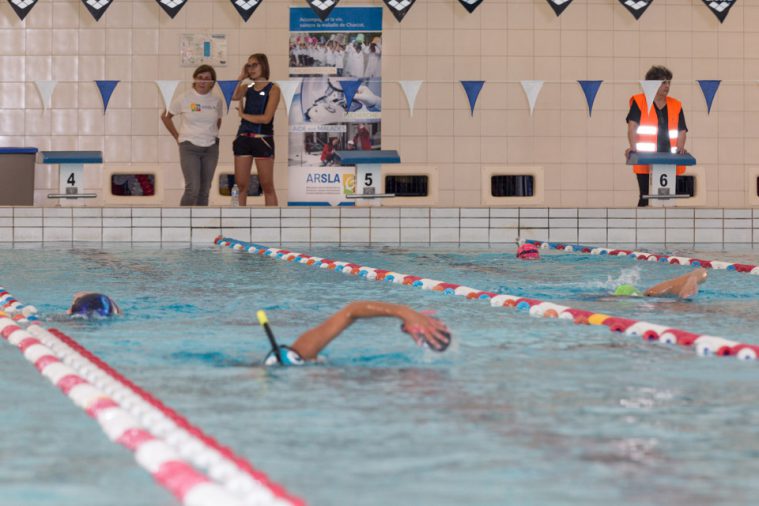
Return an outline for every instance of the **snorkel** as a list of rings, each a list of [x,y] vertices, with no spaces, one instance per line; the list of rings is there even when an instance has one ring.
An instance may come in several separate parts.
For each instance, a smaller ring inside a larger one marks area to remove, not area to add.
[[[259,323],[264,329],[272,348],[272,352],[273,352],[278,364],[283,365],[283,363],[280,354],[280,349],[269,324],[267,314],[262,310],[257,311],[257,316]]]

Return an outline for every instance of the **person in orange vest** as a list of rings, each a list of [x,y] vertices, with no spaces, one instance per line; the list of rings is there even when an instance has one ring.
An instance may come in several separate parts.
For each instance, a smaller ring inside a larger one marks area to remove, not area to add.
[[[625,151],[626,160],[632,152],[664,152],[682,154],[686,154],[685,145],[687,128],[681,102],[669,96],[670,82],[673,76],[672,72],[664,66],[652,66],[646,74],[645,79],[654,81],[659,80],[663,81],[653,100],[653,107],[646,103],[645,93],[637,94],[630,98],[630,108],[627,116],[629,148]],[[633,170],[637,177],[640,193],[637,207],[648,207],[648,200],[641,197],[649,193],[649,183],[650,165],[635,165]],[[676,175],[682,175],[685,171],[685,166],[677,166]]]

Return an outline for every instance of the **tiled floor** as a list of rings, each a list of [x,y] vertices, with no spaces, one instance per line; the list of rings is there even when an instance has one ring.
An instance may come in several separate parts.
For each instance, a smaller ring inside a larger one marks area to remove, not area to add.
[[[395,244],[406,243],[511,244],[519,237],[541,240],[584,243],[594,245],[621,244],[635,246],[645,244],[665,246],[711,245],[715,247],[759,247],[759,209],[703,209],[493,208],[129,208],[58,208],[0,207],[0,243],[63,242],[208,243],[219,234],[243,240],[270,244],[289,243],[355,243]]]

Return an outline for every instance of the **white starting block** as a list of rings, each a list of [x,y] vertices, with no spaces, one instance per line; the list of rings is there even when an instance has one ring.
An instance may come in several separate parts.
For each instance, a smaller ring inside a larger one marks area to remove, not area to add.
[[[671,207],[675,205],[675,199],[692,197],[686,194],[676,194],[676,166],[691,166],[696,164],[695,158],[689,154],[679,154],[652,152],[631,152],[627,161],[627,165],[651,165],[651,170],[649,181],[649,195],[641,195],[641,199],[648,199],[651,206],[658,207]]]
[[[335,151],[336,158],[342,166],[356,166],[355,194],[345,196],[350,199],[356,199],[356,206],[380,206],[380,198],[390,198],[396,195],[383,193],[384,185],[381,168],[382,164],[400,164],[400,158],[398,152],[394,150],[354,150],[350,151]]]
[[[67,199],[96,198],[98,194],[92,193],[84,193],[84,164],[103,164],[102,152],[98,151],[41,151],[39,163],[46,164],[59,164],[59,193],[54,193],[48,194],[47,198],[52,199]]]

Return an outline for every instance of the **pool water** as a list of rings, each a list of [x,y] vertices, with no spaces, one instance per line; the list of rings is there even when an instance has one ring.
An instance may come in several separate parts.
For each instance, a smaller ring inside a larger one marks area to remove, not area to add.
[[[751,504],[759,490],[759,412],[755,391],[759,364],[728,358],[701,358],[690,349],[663,345],[565,321],[531,318],[525,313],[459,297],[355,277],[216,247],[193,249],[147,249],[136,247],[15,249],[0,250],[0,283],[23,302],[37,306],[49,326],[61,329],[290,490],[313,505],[696,504]],[[616,284],[629,281],[642,288],[686,272],[688,268],[610,257],[547,252],[541,262],[518,262],[511,251],[472,249],[325,248],[300,246],[297,251],[513,295],[520,295],[757,344],[759,276],[713,270],[694,301],[609,298]],[[107,441],[97,425],[37,373],[11,345],[0,346],[0,401],[3,407],[4,435],[0,444],[0,503],[17,505],[116,505],[175,504],[170,495],[155,485],[127,451]],[[285,369],[260,367],[269,345],[254,316],[257,309],[265,309],[277,338],[286,344],[343,305],[355,299],[377,299],[435,311],[451,328],[456,342],[443,354],[417,348],[394,320],[376,319],[357,322],[326,349],[324,364]],[[62,315],[77,290],[108,292],[125,312],[124,318],[99,322],[69,321]],[[710,253],[699,257],[759,263],[759,255],[750,252],[737,255]]]

